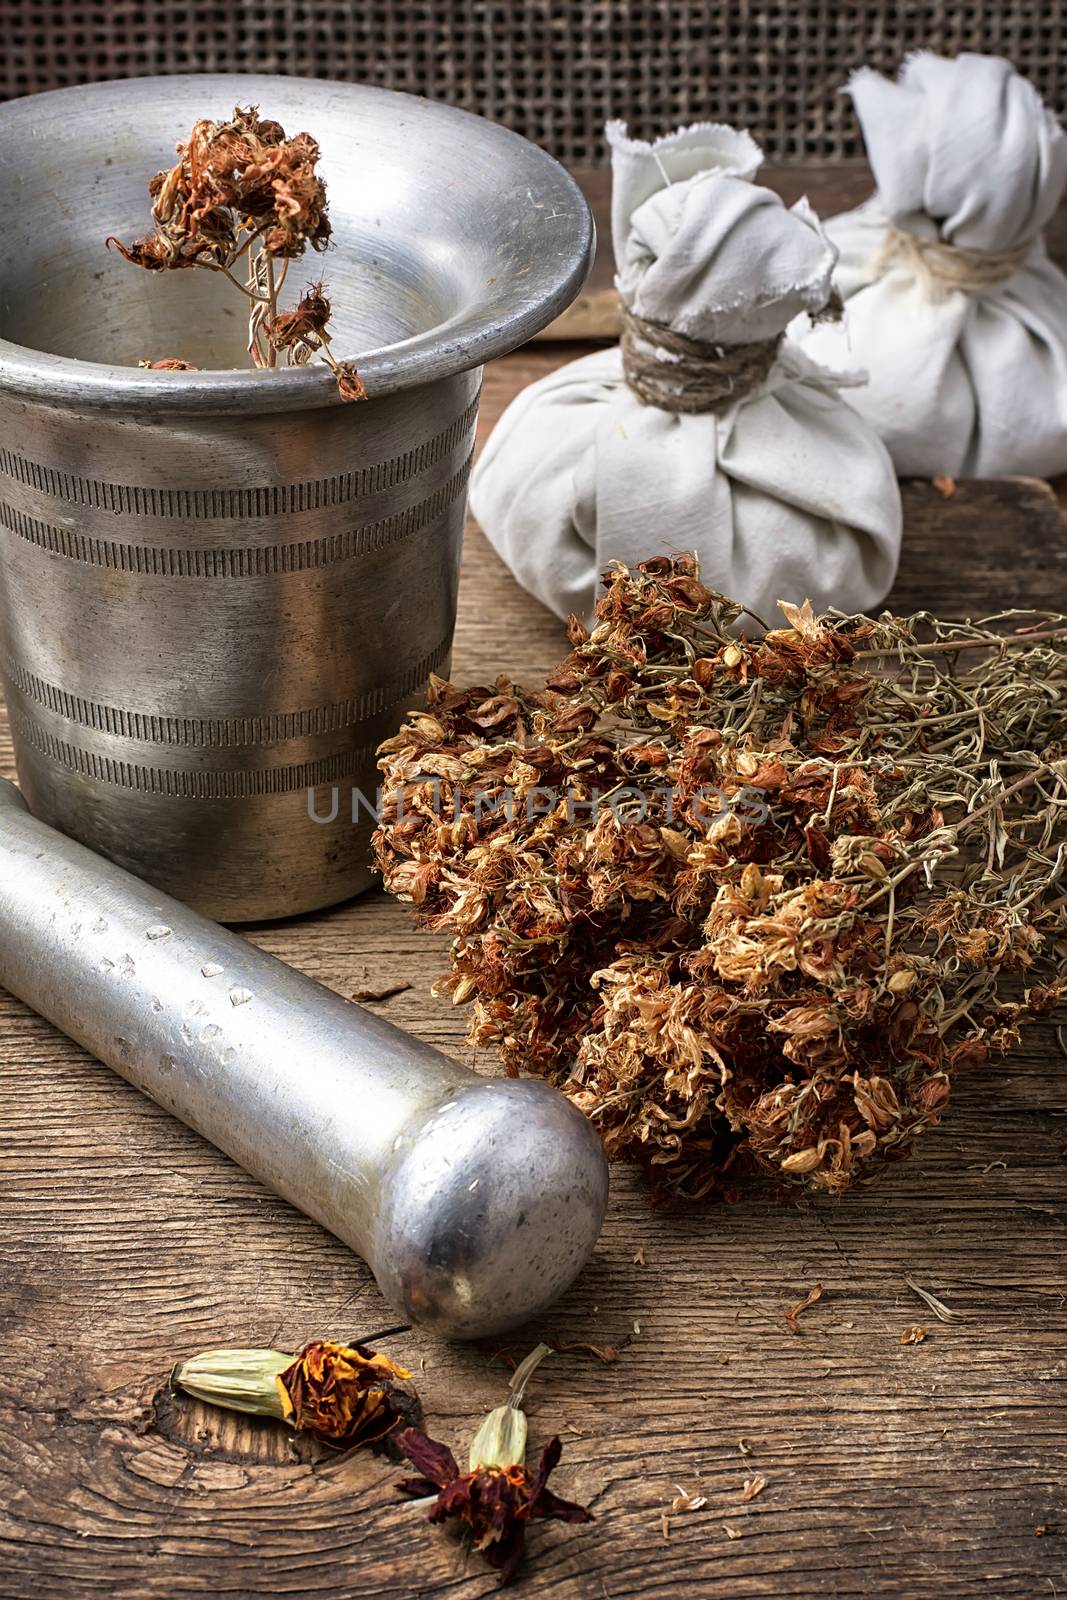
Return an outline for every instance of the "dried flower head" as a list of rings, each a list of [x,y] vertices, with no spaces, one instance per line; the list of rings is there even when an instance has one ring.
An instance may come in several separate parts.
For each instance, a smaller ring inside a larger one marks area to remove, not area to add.
[[[281,313],[265,327],[266,335],[276,349],[299,347],[309,353],[317,348],[331,316],[331,305],[325,294],[322,280],[309,287],[304,296],[292,311]]]
[[[258,108],[236,109],[229,121],[198,120],[187,140],[177,145],[178,162],[149,181],[156,232],[128,247],[110,239],[128,260],[161,268],[188,266],[204,255],[216,265],[230,267],[243,249],[245,235],[255,233],[271,256],[292,259],[310,246],[318,252],[326,248],[330,235],[325,186],[315,170],[320,151],[316,141],[305,132],[288,139],[279,123],[259,118]]]
[[[338,391],[342,399],[351,402],[364,400],[368,397],[366,387],[355,366],[349,362],[339,362],[335,369],[338,386]]]
[[[396,1436],[396,1444],[418,1470],[420,1477],[404,1480],[397,1488],[411,1499],[434,1498],[427,1512],[430,1523],[441,1523],[454,1519],[465,1525],[474,1546],[499,1573],[501,1585],[513,1578],[524,1555],[526,1526],[532,1519],[550,1519],[573,1523],[591,1522],[591,1513],[580,1505],[560,1498],[547,1488],[547,1479],[560,1460],[561,1442],[557,1435],[546,1445],[536,1472],[530,1473],[524,1465],[516,1464],[506,1467],[483,1467],[461,1474],[451,1450],[418,1430],[408,1428]]]
[[[289,1402],[293,1426],[337,1447],[378,1440],[388,1434],[404,1419],[407,1407],[401,1403],[396,1385],[412,1378],[410,1372],[362,1345],[348,1346],[329,1341],[313,1341],[279,1375],[278,1382]]]
[[[527,1425],[521,1402],[531,1375],[550,1349],[543,1344],[536,1347],[512,1375],[508,1400],[487,1415],[471,1444],[468,1472],[462,1474],[450,1449],[413,1427],[396,1435],[396,1443],[421,1475],[401,1482],[397,1489],[412,1500],[429,1501],[428,1519],[431,1523],[458,1522],[491,1566],[498,1570],[502,1586],[512,1579],[524,1555],[526,1526],[532,1519],[553,1519],[577,1524],[592,1520],[589,1510],[562,1499],[547,1488],[547,1479],[561,1457],[560,1438],[550,1439],[534,1474],[525,1468]]]
[[[156,360],[142,360],[138,362],[139,367],[149,370],[158,371],[166,370],[173,371],[193,371],[200,370],[192,364],[180,358],[164,358]]]
[[[174,1385],[197,1398],[230,1409],[274,1417],[337,1448],[378,1441],[417,1414],[417,1396],[399,1386],[411,1378],[411,1373],[365,1346],[313,1340],[296,1357],[274,1350],[219,1349],[207,1351],[176,1366],[172,1375]]]
[[[316,170],[320,152],[317,142],[304,131],[288,138],[278,121],[262,118],[255,108],[236,108],[229,121],[198,120],[187,140],[177,145],[178,162],[149,181],[155,232],[127,245],[112,236],[107,239],[129,262],[153,271],[201,267],[220,272],[241,288],[250,300],[248,349],[255,367],[274,367],[280,349],[296,364],[303,364],[317,350],[335,371],[342,399],[366,398],[353,384],[354,369],[334,357],[326,327],[331,312],[321,282],[311,287],[294,312],[279,313],[278,299],[289,264],[309,248],[319,253],[327,248],[331,234],[325,185]],[[240,284],[233,269],[247,257],[247,284]],[[183,370],[179,363],[142,363],[145,366]]]
[[[641,1162],[659,1189],[689,1196],[730,1192],[745,1170],[766,1170],[805,1187],[837,1193],[907,1155],[917,1136],[941,1119],[957,1074],[1014,1046],[1024,1023],[1049,1013],[1067,991],[1067,618],[1009,616],[973,625],[920,617],[816,617],[810,605],[782,607],[787,624],[754,640],[737,633],[742,608],[702,585],[693,558],[659,558],[609,572],[592,633],[572,618],[570,654],[537,692],[504,679],[465,690],[433,678],[428,705],[381,747],[382,811],[374,848],[388,889],[412,903],[423,927],[452,932],[451,970],[434,989],[471,1009],[470,1041],[497,1048],[508,1071],[545,1075],[596,1122],[610,1156]]]

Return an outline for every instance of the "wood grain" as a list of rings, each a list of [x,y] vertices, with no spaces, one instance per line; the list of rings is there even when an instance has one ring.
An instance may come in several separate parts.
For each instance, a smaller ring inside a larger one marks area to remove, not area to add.
[[[1052,1029],[1036,1029],[1020,1055],[960,1083],[944,1126],[876,1189],[843,1200],[785,1206],[759,1188],[735,1206],[655,1213],[633,1173],[616,1172],[608,1224],[592,1265],[552,1314],[509,1344],[520,1353],[540,1334],[627,1346],[613,1366],[573,1352],[547,1362],[529,1397],[532,1441],[562,1429],[566,1449],[557,1488],[593,1506],[592,1527],[535,1529],[528,1592],[546,1600],[739,1600],[748,1597],[1038,1600],[1067,1592],[1067,1194],[1067,1088]],[[186,1597],[481,1597],[496,1592],[490,1572],[394,1500],[395,1465],[366,1453],[334,1457],[272,1426],[224,1416],[164,1392],[174,1359],[223,1342],[297,1347],[307,1336],[368,1334],[391,1321],[362,1262],[14,1001],[0,994],[0,1600],[182,1600]],[[961,484],[950,502],[924,484],[907,489],[908,544],[897,595],[978,610],[1011,602],[1063,605],[1064,528],[1044,485]],[[249,931],[253,940],[344,994],[411,983],[377,1008],[393,1021],[466,1060],[462,1016],[427,993],[445,962],[446,940],[415,932],[407,909],[373,895],[323,916]],[[475,529],[469,529],[455,667],[459,679],[542,674],[563,651],[562,627],[518,589]],[[432,1430],[460,1450],[503,1387],[503,1365],[495,1347],[446,1347],[413,1332],[388,1347],[415,1369]],[[561,358],[544,347],[500,364],[488,374],[482,433],[517,387]],[[907,1272],[966,1317],[941,1325],[903,1282]],[[679,1486],[708,1498],[705,1509],[660,1520]],[[783,1313],[819,1281],[825,1292],[789,1332]],[[930,1327],[925,1343],[902,1346],[900,1332],[915,1322]],[[758,1472],[768,1487],[746,1506],[742,1483]],[[4,724],[0,768],[13,770]]]

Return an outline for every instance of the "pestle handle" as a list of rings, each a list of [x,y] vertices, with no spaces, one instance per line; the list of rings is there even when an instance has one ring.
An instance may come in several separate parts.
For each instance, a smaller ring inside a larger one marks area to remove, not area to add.
[[[572,1281],[595,1246],[607,1204],[607,1167],[591,1125],[560,1094],[539,1080],[485,1080],[33,818],[13,785],[0,780],[0,984],[367,1259],[385,1298],[403,1315],[448,1338],[475,1338],[518,1325],[547,1307]]]

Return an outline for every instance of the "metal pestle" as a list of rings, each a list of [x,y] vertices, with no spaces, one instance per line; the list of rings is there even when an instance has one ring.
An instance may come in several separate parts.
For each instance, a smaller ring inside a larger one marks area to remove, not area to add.
[[[587,1121],[558,1092],[539,1080],[483,1079],[31,817],[15,786],[0,780],[0,983],[364,1257],[386,1298],[402,1315],[447,1338],[476,1338],[516,1326],[546,1308],[573,1280],[595,1246],[607,1202],[607,1168],[599,1141]]]

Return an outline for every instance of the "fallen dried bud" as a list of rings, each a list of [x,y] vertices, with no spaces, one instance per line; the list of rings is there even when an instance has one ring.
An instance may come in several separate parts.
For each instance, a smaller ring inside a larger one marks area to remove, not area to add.
[[[508,1402],[492,1411],[480,1427],[471,1446],[469,1471],[462,1475],[451,1450],[413,1427],[396,1435],[396,1443],[421,1475],[401,1482],[398,1491],[419,1503],[428,1503],[428,1520],[433,1523],[456,1521],[466,1529],[474,1546],[498,1572],[503,1585],[515,1575],[524,1555],[526,1525],[533,1519],[553,1519],[577,1524],[593,1520],[588,1509],[560,1498],[547,1488],[547,1479],[561,1458],[560,1438],[550,1439],[534,1474],[525,1467],[527,1428],[521,1403],[527,1382],[550,1348],[540,1344],[513,1373]]]
[[[171,1383],[193,1397],[224,1408],[287,1420],[292,1409],[277,1378],[292,1364],[293,1356],[271,1349],[238,1349],[220,1348],[206,1351],[175,1366],[171,1375]]]
[[[226,1408],[276,1418],[339,1449],[378,1440],[414,1415],[418,1405],[414,1394],[396,1387],[412,1377],[410,1372],[362,1345],[349,1346],[328,1341],[313,1341],[295,1357],[272,1349],[212,1349],[175,1366],[171,1376],[174,1386],[203,1401]]]

